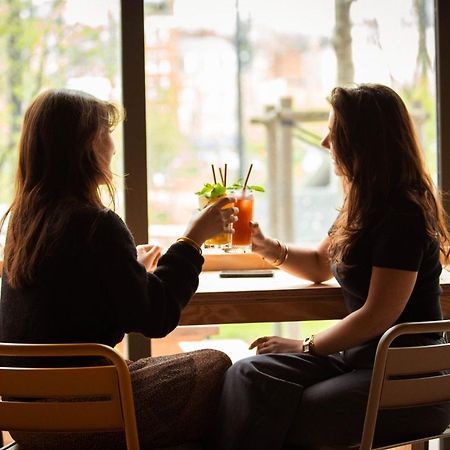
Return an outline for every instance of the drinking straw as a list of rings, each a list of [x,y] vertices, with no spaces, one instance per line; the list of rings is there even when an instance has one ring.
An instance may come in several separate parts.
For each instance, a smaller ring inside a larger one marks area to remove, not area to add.
[[[225,186],[224,181],[223,172],[222,174],[222,170],[219,166],[219,172],[221,180],[223,186]]]
[[[245,181],[243,188],[243,190],[245,190],[249,179],[250,174],[252,170],[253,164],[251,164],[248,171]]]
[[[226,188],[227,174],[227,164],[225,164],[224,167],[224,185]]]
[[[214,165],[212,164],[211,163],[212,172],[213,176],[214,184],[217,184],[216,176],[215,171]]]

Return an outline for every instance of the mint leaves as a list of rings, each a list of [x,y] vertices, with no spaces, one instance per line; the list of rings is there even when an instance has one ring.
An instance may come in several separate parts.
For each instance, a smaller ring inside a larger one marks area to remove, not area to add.
[[[223,184],[217,183],[215,184],[205,183],[202,189],[194,194],[197,194],[195,195],[203,196],[209,199],[213,199],[217,198],[226,194],[227,188],[222,185]]]
[[[209,199],[214,199],[226,195],[228,191],[231,193],[243,189],[242,180],[240,179],[234,183],[230,186],[226,187],[219,183],[213,184],[209,183],[205,183],[203,187],[200,191],[194,193],[199,196],[203,196]],[[265,189],[263,187],[255,185],[249,185],[245,188],[251,191],[265,192]]]
[[[226,188],[228,189],[227,190],[233,191],[238,190],[243,190],[242,179],[238,179],[234,184]],[[251,191],[265,192],[265,190],[263,187],[255,185],[247,185],[246,189],[250,190]]]

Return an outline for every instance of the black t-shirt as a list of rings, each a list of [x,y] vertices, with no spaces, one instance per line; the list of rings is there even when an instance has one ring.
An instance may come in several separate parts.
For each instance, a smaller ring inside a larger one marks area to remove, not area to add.
[[[437,241],[426,234],[424,217],[419,207],[410,201],[397,201],[387,208],[384,217],[370,229],[362,230],[357,236],[345,261],[346,269],[342,269],[332,264],[332,272],[338,282],[341,286],[346,306],[350,313],[360,308],[366,302],[373,266],[418,272],[416,283],[404,310],[396,323],[415,321],[425,321],[440,320],[442,316],[440,304],[440,295],[441,291],[439,277],[442,269],[439,259],[439,245]],[[418,336],[396,341],[398,345],[418,345],[425,340],[439,337],[435,335],[428,335],[428,337]],[[367,344],[364,348],[369,347],[372,359],[379,337]],[[346,352],[352,360],[357,350]]]
[[[110,210],[86,208],[74,212],[65,230],[38,265],[35,280],[31,286],[21,289],[14,289],[9,285],[7,273],[3,273],[0,306],[0,341],[23,343],[50,343],[95,342],[113,346],[123,339],[124,333],[139,332],[148,337],[163,337],[177,326],[182,309],[191,298],[198,286],[198,278],[204,258],[192,247],[183,243],[176,243],[161,257],[154,273],[147,273],[144,267],[137,260],[135,244],[129,230],[120,218]]]

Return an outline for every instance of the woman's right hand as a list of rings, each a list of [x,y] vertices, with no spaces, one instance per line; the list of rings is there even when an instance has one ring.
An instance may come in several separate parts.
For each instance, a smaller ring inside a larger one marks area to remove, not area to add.
[[[227,205],[235,202],[235,197],[223,197],[194,214],[185,231],[184,236],[190,238],[200,246],[208,239],[222,233],[233,233],[233,229],[229,225],[237,221],[238,208],[234,207],[229,207],[223,208]]]
[[[277,353],[301,353],[303,341],[295,339],[290,339],[277,336],[265,336],[257,339],[250,344],[249,349],[256,348],[256,354]]]
[[[259,255],[270,263],[275,261],[279,258],[281,249],[279,244],[276,240],[269,237],[264,236],[257,222],[251,221],[252,248],[252,252],[253,252]]]

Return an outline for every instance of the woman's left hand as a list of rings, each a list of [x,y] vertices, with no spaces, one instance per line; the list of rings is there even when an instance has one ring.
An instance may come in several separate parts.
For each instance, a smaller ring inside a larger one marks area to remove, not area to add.
[[[302,352],[302,341],[300,340],[284,338],[276,336],[265,336],[257,339],[250,345],[249,349],[252,349],[256,347],[256,354],[275,353],[298,353]]]
[[[139,245],[135,248],[137,248],[137,261],[144,265],[148,273],[149,272],[153,272],[156,268],[159,259],[161,255],[162,250],[160,246],[152,244],[145,244],[143,245]]]

